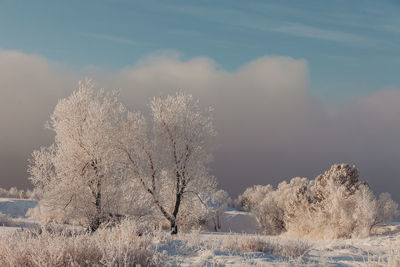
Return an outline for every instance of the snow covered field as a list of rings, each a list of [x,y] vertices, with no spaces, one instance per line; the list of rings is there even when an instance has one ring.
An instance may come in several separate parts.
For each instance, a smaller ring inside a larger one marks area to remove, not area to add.
[[[37,201],[25,199],[2,198],[0,198],[0,199],[0,212],[9,216],[13,218],[23,218],[28,210],[28,209],[33,208],[37,205]]]
[[[204,232],[196,231],[188,233],[181,233],[176,236],[171,236],[166,232],[159,232],[155,233],[152,243],[153,248],[158,252],[158,257],[162,265],[171,266],[279,266],[291,266],[295,265],[308,266],[400,266],[400,223],[395,223],[377,228],[377,234],[364,239],[337,240],[331,241],[310,241],[286,238],[281,236],[267,236],[255,233],[257,231],[254,218],[245,212],[236,211],[231,209],[225,212],[222,217],[222,230],[227,232]],[[0,232],[2,237],[12,234],[22,227],[30,227],[34,222],[25,217],[26,211],[36,205],[36,201],[1,198],[0,203],[0,212],[7,216],[19,226],[2,226]]]
[[[256,235],[228,233],[193,233],[183,234],[169,241],[167,247],[159,247],[159,250],[165,249],[169,256],[168,264],[178,266],[249,266],[290,266],[294,265],[309,266],[400,266],[400,225],[385,227],[385,233],[364,239],[325,241],[305,241],[280,237],[275,237]]]

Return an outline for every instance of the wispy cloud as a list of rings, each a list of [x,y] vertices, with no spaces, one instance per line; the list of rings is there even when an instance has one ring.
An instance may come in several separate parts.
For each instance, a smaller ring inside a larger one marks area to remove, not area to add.
[[[383,25],[382,28],[384,30],[391,33],[400,34],[400,25]]]
[[[233,27],[269,33],[273,32],[317,40],[330,41],[347,45],[379,47],[387,44],[377,39],[369,34],[365,34],[365,28],[370,29],[371,25],[363,22],[361,15],[350,13],[337,13],[331,14],[331,10],[321,9],[317,11],[310,11],[302,9],[287,7],[280,5],[256,5],[243,9],[214,7],[210,8],[204,7],[186,5],[172,8],[169,6],[162,7],[173,12],[178,12],[200,17],[205,17],[211,21]],[[342,30],[333,30],[326,27],[322,27],[316,23],[322,19],[332,26],[336,27],[340,26]],[[261,9],[271,16],[265,16],[265,13],[259,14]],[[310,21],[308,18],[316,15],[316,19]],[[286,15],[291,13],[292,19]],[[275,14],[283,14],[279,17]],[[361,29],[364,34],[359,33]],[[293,22],[293,16],[296,21]]]
[[[203,37],[204,35],[194,30],[180,29],[172,29],[168,30],[168,33],[171,34],[183,36],[190,37]]]
[[[320,27],[311,26],[299,23],[281,22],[265,23],[261,20],[251,19],[252,20],[237,22],[237,25],[243,27],[254,30],[265,32],[273,32],[290,35],[297,37],[329,41],[340,43],[347,45],[366,46],[373,46],[375,47],[384,42],[377,40],[362,35],[344,31],[338,31],[330,30]]]
[[[109,41],[127,45],[140,46],[153,46],[155,45],[143,42],[142,42],[117,36],[105,34],[89,33],[80,33],[80,35],[91,38]]]
[[[194,38],[200,41],[212,44],[217,47],[227,48],[238,47],[246,48],[249,49],[258,48],[261,46],[258,44],[252,43],[247,41],[237,42],[225,39],[221,39],[211,38],[208,37],[207,34],[192,30],[180,29],[173,29],[168,31],[169,34],[175,35],[188,38]]]
[[[295,24],[294,23],[281,26],[271,29],[274,31],[293,35],[301,37],[311,38],[330,41],[355,44],[365,43],[368,40],[364,37],[356,34],[339,31],[326,30],[326,29],[300,24]]]

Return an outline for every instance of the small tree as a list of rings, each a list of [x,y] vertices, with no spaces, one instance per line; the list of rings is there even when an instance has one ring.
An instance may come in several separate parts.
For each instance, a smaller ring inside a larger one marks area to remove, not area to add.
[[[211,159],[209,139],[216,134],[212,125],[212,118],[209,111],[202,112],[197,101],[190,95],[180,93],[175,96],[169,96],[165,98],[156,98],[150,103],[152,123],[149,130],[143,117],[137,114],[131,114],[124,128],[126,132],[121,138],[121,149],[126,155],[126,162],[130,167],[135,178],[139,180],[145,190],[151,197],[156,207],[170,224],[171,234],[176,234],[178,230],[178,223],[180,219],[180,211],[184,205],[188,207],[198,201],[203,202],[201,198],[201,192],[214,190],[216,186],[215,179],[209,175],[207,165]]]
[[[62,220],[73,219],[86,224],[91,231],[95,231],[100,226],[102,218],[115,209],[116,194],[121,176],[118,166],[121,159],[119,151],[115,149],[116,135],[125,112],[123,107],[117,100],[118,95],[116,92],[108,93],[94,91],[92,82],[79,83],[79,89],[68,98],[59,101],[47,127],[55,132],[55,143],[49,147],[33,152],[33,158],[30,162],[29,171],[31,175],[30,179],[41,194],[41,205],[53,211],[60,216]]]

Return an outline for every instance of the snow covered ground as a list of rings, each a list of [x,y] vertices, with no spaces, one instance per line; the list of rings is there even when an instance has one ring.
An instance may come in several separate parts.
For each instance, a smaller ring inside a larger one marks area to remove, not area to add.
[[[0,212],[9,216],[13,218],[24,218],[26,213],[28,209],[33,208],[37,205],[37,201],[25,199],[2,198],[0,198],[0,199]]]
[[[182,234],[177,237],[173,237],[167,244],[158,248],[162,253],[163,249],[168,256],[168,263],[173,266],[280,266],[394,266],[400,266],[400,225],[385,226],[384,233],[364,239],[325,241],[308,241],[258,235],[230,233],[192,233]],[[253,249],[267,250],[267,253],[249,250],[248,243],[258,243],[262,246],[254,246]]]
[[[247,212],[242,212],[228,207],[226,211],[222,214],[221,219],[221,227],[218,232],[224,232],[247,233],[252,234],[255,233],[259,233],[261,232],[257,224],[257,221],[255,217]]]
[[[26,217],[26,214],[29,209],[33,208],[37,205],[37,201],[25,199],[4,198],[0,198],[0,234],[7,232],[12,232],[23,227],[29,227],[33,225],[37,224],[37,222],[33,220]]]
[[[257,233],[257,226],[254,217],[245,212],[240,212],[232,209],[226,211],[222,217],[221,225],[224,232],[203,232],[195,231],[188,233],[181,233],[176,236],[171,236],[165,232],[161,232],[156,235],[154,246],[162,255],[166,266],[300,266],[400,266],[400,223],[394,223],[390,225],[380,227],[376,234],[364,239],[360,239],[325,241],[309,241],[294,239],[288,239],[284,237],[266,236]],[[0,212],[20,225],[10,227],[4,226],[0,227],[0,235],[11,234],[22,227],[28,227],[34,222],[25,217],[26,211],[38,204],[34,201],[2,198],[0,202]]]

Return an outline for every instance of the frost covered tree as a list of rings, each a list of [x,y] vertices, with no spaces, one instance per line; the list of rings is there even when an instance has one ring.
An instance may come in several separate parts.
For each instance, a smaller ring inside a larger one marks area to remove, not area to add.
[[[204,195],[212,194],[216,187],[216,180],[209,174],[207,165],[212,160],[210,138],[215,135],[212,123],[211,110],[203,111],[191,95],[181,94],[164,98],[155,98],[151,103],[151,119],[147,121],[140,113],[129,112],[118,100],[118,92],[95,91],[92,82],[86,81],[69,97],[60,101],[55,109],[48,127],[55,132],[55,141],[53,145],[33,152],[29,168],[30,178],[40,196],[40,206],[53,217],[59,220],[77,221],[86,224],[90,230],[95,231],[103,221],[118,214],[127,214],[139,217],[150,216],[155,221],[162,217],[169,221],[172,234],[178,233],[178,225],[192,225],[198,223]]]
[[[196,213],[196,206],[203,201],[201,196],[202,192],[210,192],[215,190],[216,184],[215,179],[209,174],[207,165],[212,159],[210,139],[215,133],[212,123],[211,110],[202,111],[198,102],[190,95],[179,93],[175,96],[169,96],[165,98],[154,98],[150,105],[151,111],[150,128],[143,116],[136,114],[130,114],[120,139],[120,148],[126,155],[126,163],[132,171],[132,176],[141,182],[143,188],[151,197],[155,206],[169,223],[172,235],[179,231],[177,225],[190,218],[190,213]]]
[[[267,194],[271,192],[273,189],[271,185],[261,186],[263,185],[254,185],[254,186],[247,188],[242,194],[238,196],[238,201],[241,207],[242,208],[246,211],[250,211],[256,206],[265,198]]]
[[[330,239],[343,238],[364,237],[368,235],[372,227],[382,222],[391,220],[397,213],[397,204],[391,199],[389,194],[382,194],[377,201],[367,182],[359,181],[359,171],[353,166],[346,164],[335,164],[330,169],[313,180],[305,178],[294,178],[288,183],[284,181],[278,185],[277,190],[270,189],[265,191],[252,189],[247,190],[246,199],[253,199],[251,211],[255,214],[264,232],[268,234],[280,234],[284,233],[289,236],[304,237],[315,239]],[[265,192],[265,198],[257,204],[254,200],[261,196],[251,192]]]
[[[126,113],[124,108],[118,101],[118,93],[114,92],[108,93],[101,91],[95,92],[93,83],[88,80],[79,84],[79,89],[68,98],[60,100],[55,108],[47,127],[55,132],[55,141],[53,145],[33,152],[29,167],[30,179],[40,193],[41,197],[41,206],[59,216],[61,220],[74,220],[86,224],[91,231],[95,231],[100,225],[103,218],[109,214],[115,212],[118,193],[117,191],[123,176],[120,164],[122,154],[115,147],[117,134],[121,123]]]

